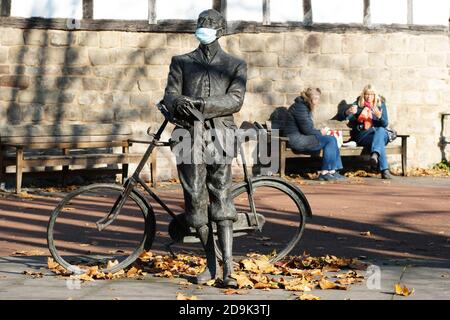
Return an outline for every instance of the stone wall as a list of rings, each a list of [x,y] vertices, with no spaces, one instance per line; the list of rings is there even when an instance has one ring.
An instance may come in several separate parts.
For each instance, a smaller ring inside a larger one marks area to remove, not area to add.
[[[373,33],[354,31],[343,33],[327,31],[322,32],[301,30],[281,33],[239,34],[224,37],[220,41],[226,51],[244,58],[248,64],[248,83],[245,103],[237,118],[238,122],[245,120],[265,121],[275,107],[289,105],[302,89],[308,86],[320,87],[323,91],[322,104],[315,114],[317,122],[332,118],[340,101],[352,102],[366,84],[373,83],[386,98],[391,124],[401,133],[410,134],[408,156],[409,166],[426,167],[440,161],[441,155],[438,145],[440,129],[440,112],[450,112],[450,53],[448,32],[415,33],[411,32]],[[0,126],[33,123],[47,124],[62,123],[132,123],[137,135],[144,136],[148,125],[156,126],[163,120],[153,105],[162,98],[171,56],[194,50],[198,43],[191,34],[137,33],[104,31],[70,31],[0,28]],[[158,177],[164,179],[175,175],[174,160],[169,149],[159,151]],[[398,159],[392,158],[395,167]],[[166,130],[166,138],[171,130]],[[143,146],[135,146],[138,151]]]

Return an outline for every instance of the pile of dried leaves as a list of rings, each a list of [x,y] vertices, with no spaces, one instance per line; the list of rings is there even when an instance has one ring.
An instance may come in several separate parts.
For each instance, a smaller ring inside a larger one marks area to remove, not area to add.
[[[436,166],[432,168],[414,168],[408,169],[408,176],[417,176],[421,177],[425,176],[438,177],[450,177],[450,170]]]
[[[232,277],[236,279],[239,289],[227,289],[224,294],[242,294],[242,289],[260,289],[268,291],[272,289],[281,289],[300,292],[299,299],[306,300],[319,299],[305,293],[317,288],[324,290],[330,289],[347,290],[350,285],[363,282],[364,278],[362,271],[366,269],[367,265],[356,259],[339,258],[331,255],[320,257],[313,257],[307,254],[299,256],[289,256],[275,263],[271,263],[268,256],[256,254],[251,254],[246,258],[241,260]],[[168,255],[156,255],[151,252],[144,252],[131,267],[113,274],[109,273],[104,274],[98,266],[79,266],[87,271],[81,275],[71,275],[70,278],[85,281],[93,281],[99,279],[133,278],[140,279],[149,273],[159,277],[174,278],[182,276],[194,276],[203,271],[206,262],[204,258],[185,254],[179,254],[174,258]],[[48,268],[58,275],[68,276],[65,269],[48,257]],[[220,280],[212,280],[205,285],[221,287]],[[107,268],[116,265],[117,261],[108,261]]]

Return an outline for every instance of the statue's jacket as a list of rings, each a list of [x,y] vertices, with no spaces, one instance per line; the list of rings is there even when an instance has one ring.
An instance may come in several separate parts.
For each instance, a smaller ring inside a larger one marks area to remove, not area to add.
[[[170,112],[173,112],[173,104],[176,99],[181,96],[188,96],[194,98],[202,97],[205,101],[205,105],[202,111],[206,121],[205,126],[205,130],[213,130],[216,142],[228,156],[236,156],[236,146],[225,142],[234,141],[234,129],[237,128],[235,123],[233,114],[239,111],[242,106],[246,89],[247,66],[244,60],[238,58],[228,54],[219,46],[215,55],[208,62],[200,48],[186,54],[172,57],[165,94],[164,101]]]

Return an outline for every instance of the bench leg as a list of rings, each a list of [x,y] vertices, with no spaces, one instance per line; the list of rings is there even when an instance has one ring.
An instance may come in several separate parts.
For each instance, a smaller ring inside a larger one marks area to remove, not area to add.
[[[122,184],[124,184],[126,179],[128,178],[128,174],[129,164],[127,163],[123,163],[122,166]],[[124,146],[123,148],[122,146],[122,152],[125,153],[129,153],[129,148],[128,146]]]
[[[402,174],[403,176],[407,176],[407,137],[402,137]]]
[[[16,194],[19,194],[21,191],[22,180],[23,168],[23,158],[24,154],[23,152],[23,148],[19,147],[16,150]]]
[[[0,184],[2,183],[4,178],[3,161],[3,150],[0,145]]]
[[[67,177],[69,169],[69,167],[68,165],[65,165],[61,168],[63,168],[62,175],[62,186],[65,187],[67,182]],[[63,154],[65,155],[69,155],[69,150],[64,148],[63,150]]]
[[[281,141],[280,143],[279,156],[280,158],[279,163],[280,177],[285,177],[286,160],[286,156],[285,152],[286,148],[286,143],[285,141]]]

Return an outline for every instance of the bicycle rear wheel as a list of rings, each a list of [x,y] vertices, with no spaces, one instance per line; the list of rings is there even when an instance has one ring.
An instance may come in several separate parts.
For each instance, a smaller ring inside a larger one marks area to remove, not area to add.
[[[265,221],[262,226],[261,231],[255,230],[251,232],[245,233],[234,230],[233,253],[235,260],[242,258],[251,253],[256,253],[270,256],[270,261],[275,262],[281,259],[293,250],[300,240],[304,231],[307,216],[311,210],[306,198],[298,188],[281,179],[270,177],[262,177],[253,179],[253,196],[256,213],[263,216]],[[244,215],[250,219],[253,219],[253,214],[251,210],[246,183],[241,183],[234,186],[232,192],[233,201],[238,215]],[[216,250],[218,254],[219,258],[221,258],[220,250]],[[215,248],[219,248],[217,240]]]
[[[114,273],[128,266],[135,261],[144,250],[150,250],[155,234],[155,216],[152,208],[139,192],[134,189],[130,194],[119,214],[111,224],[100,232],[95,223],[106,216],[124,189],[123,186],[111,184],[94,184],[77,189],[65,196],[52,213],[48,225],[47,236],[48,246],[51,254],[58,263],[70,272],[78,274],[83,273],[88,266],[98,265],[101,272]]]

